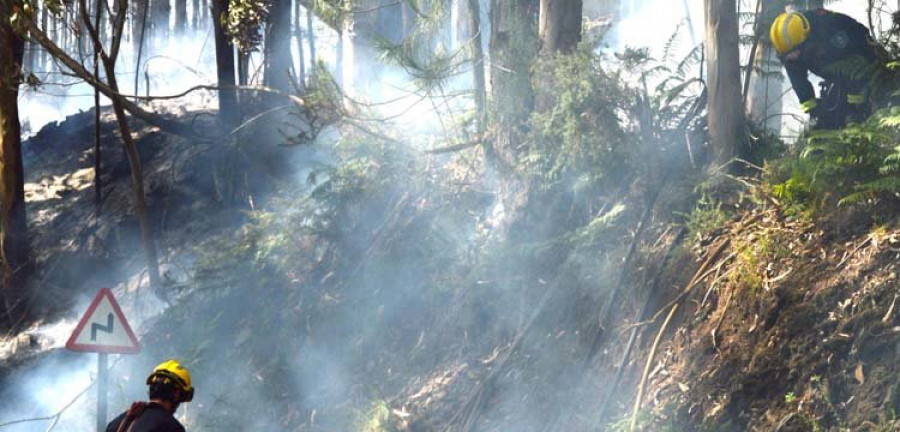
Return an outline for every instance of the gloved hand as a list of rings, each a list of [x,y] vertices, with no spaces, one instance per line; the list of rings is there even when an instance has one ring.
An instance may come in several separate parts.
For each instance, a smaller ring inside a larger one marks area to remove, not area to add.
[[[826,114],[826,110],[823,104],[822,105],[818,99],[812,104],[812,107],[805,112],[810,116],[811,119],[818,119],[822,117]]]

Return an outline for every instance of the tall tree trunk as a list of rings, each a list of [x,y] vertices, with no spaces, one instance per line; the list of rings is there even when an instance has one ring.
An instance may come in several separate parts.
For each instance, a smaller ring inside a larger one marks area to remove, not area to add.
[[[315,71],[317,67],[318,59],[317,61],[315,42],[316,38],[314,28],[313,12],[308,8],[306,9],[307,27],[307,35],[310,57],[310,72],[311,76],[315,76]]]
[[[705,0],[706,22],[706,34],[708,105],[708,123],[710,147],[712,155],[711,161],[717,165],[724,165],[740,154],[740,129],[743,123],[743,108],[741,96],[741,87],[739,55],[739,33],[736,0]]]
[[[301,21],[301,14],[303,9],[299,0],[295,0],[295,5],[294,15],[295,22],[295,31],[296,43],[298,48],[297,57],[298,62],[297,80],[303,88],[306,78],[303,38],[303,25]]]
[[[131,172],[136,211],[139,221],[140,231],[146,259],[150,289],[166,301],[162,288],[152,223],[150,219],[145,193],[143,175],[140,158],[124,108],[123,98],[112,98],[113,109],[119,126],[126,156]],[[113,14],[110,18],[112,22],[112,34],[109,50],[101,50],[101,58],[109,87],[115,92],[120,92],[115,72],[116,62],[119,54],[125,26],[127,11],[127,0],[116,0],[115,7]],[[88,14],[83,12],[81,19],[94,43],[96,50],[103,46],[98,31],[93,25]],[[86,0],[79,0],[83,7]]]
[[[177,36],[183,35],[188,27],[187,18],[187,0],[175,0],[175,13],[174,34]]]
[[[95,205],[97,213],[99,214],[102,202],[101,158],[101,126],[100,103],[100,94],[99,89],[94,89],[95,124],[94,163],[94,175]],[[102,16],[102,0],[95,1],[94,24],[95,29],[100,27]],[[99,77],[99,60],[100,48],[97,44],[93,44],[93,71],[95,76]]]
[[[11,308],[16,301],[25,295],[22,285],[28,264],[29,249],[24,194],[24,172],[21,145],[21,134],[17,102],[18,88],[21,77],[20,71],[24,52],[24,41],[14,30],[10,24],[11,13],[14,7],[20,7],[21,3],[10,0],[0,0],[0,265],[2,265],[2,291],[0,297],[4,303],[4,316],[10,318]]]
[[[273,0],[272,8],[267,17],[264,51],[265,61],[264,81],[265,85],[283,92],[290,92],[292,88],[289,72],[292,64],[292,54],[290,44],[291,36],[291,0]]]
[[[486,129],[487,116],[486,105],[486,79],[485,74],[481,18],[481,12],[479,0],[468,0],[468,7],[471,20],[471,38],[473,61],[474,88],[475,93],[474,95],[476,111],[476,125],[479,139],[482,138]]]
[[[781,128],[782,119],[781,115],[783,107],[782,89],[784,84],[782,80],[773,76],[781,72],[781,66],[772,47],[767,45],[761,45],[757,51],[754,68],[756,72],[752,75],[747,103],[747,111],[751,120],[762,127],[777,133]]]
[[[200,25],[201,21],[201,10],[202,12],[200,0],[192,0],[192,6],[191,27],[194,31],[199,30]]]
[[[493,107],[497,116],[498,126],[506,131],[500,132],[510,138],[515,131],[523,129],[533,108],[534,94],[531,79],[531,66],[537,54],[538,43],[533,2],[526,0],[491,0],[491,33],[490,48],[493,67],[491,73]]]
[[[582,0],[540,0],[539,32],[543,51],[548,54],[569,53],[573,51],[581,40],[582,34],[582,19],[583,5]]]
[[[171,8],[169,0],[152,0],[152,9],[148,18],[153,28],[148,46],[166,46],[169,42],[169,23],[171,12]]]
[[[219,109],[220,117],[226,125],[237,125],[238,117],[237,104],[235,88],[235,63],[234,48],[222,25],[223,19],[228,13],[228,0],[212,0],[212,14],[216,51]]]
[[[142,67],[142,60],[145,43],[145,36],[148,23],[149,7],[151,0],[133,0],[131,3],[133,11],[133,19],[131,20],[132,30],[132,40],[133,52],[136,56],[135,65],[134,90],[134,95],[138,95],[139,85],[139,79]]]
[[[532,86],[531,67],[537,55],[538,48],[536,4],[529,0],[491,0],[490,22],[492,27],[490,37],[492,110],[496,119],[496,131],[492,147],[486,147],[488,159],[503,175],[499,195],[507,216],[498,230],[506,236],[513,234],[510,229],[524,218],[523,211],[528,202],[530,190],[528,181],[514,171],[521,153],[527,132],[527,122],[534,105],[534,90]]]

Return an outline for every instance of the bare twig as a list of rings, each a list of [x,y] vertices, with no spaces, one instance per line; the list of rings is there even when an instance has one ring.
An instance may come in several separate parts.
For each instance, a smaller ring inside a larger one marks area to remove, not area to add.
[[[668,315],[659,330],[652,346],[645,365],[644,371],[639,384],[630,424],[630,431],[634,432],[636,427],[638,413],[642,404],[643,394],[652,364],[661,339],[671,320],[680,304],[676,303],[671,308]]]

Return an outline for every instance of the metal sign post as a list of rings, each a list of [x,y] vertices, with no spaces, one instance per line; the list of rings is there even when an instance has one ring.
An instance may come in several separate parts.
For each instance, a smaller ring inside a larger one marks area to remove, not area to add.
[[[108,417],[107,413],[108,363],[108,353],[98,353],[98,373],[97,377],[98,389],[98,400],[97,405],[98,409],[97,416],[97,428],[98,432],[104,432],[106,429],[106,425]]]
[[[66,344],[66,348],[74,351],[98,353],[97,390],[97,431],[102,432],[106,430],[108,418],[107,402],[108,386],[108,357],[109,353],[124,354],[137,354],[140,350],[140,345],[111,291],[107,288],[102,288],[98,293],[79,322]]]

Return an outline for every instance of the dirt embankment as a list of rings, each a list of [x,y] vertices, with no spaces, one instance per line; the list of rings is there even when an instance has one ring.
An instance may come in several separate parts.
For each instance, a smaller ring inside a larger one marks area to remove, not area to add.
[[[900,409],[900,307],[897,303],[900,266],[900,227],[895,223],[885,225],[790,221],[773,208],[753,211],[697,251],[709,264],[699,277],[703,282],[689,292],[653,360],[644,406],[654,420],[649,430],[689,425],[692,430],[740,431],[874,430],[897,430],[895,415]],[[847,226],[871,228],[849,231]]]

